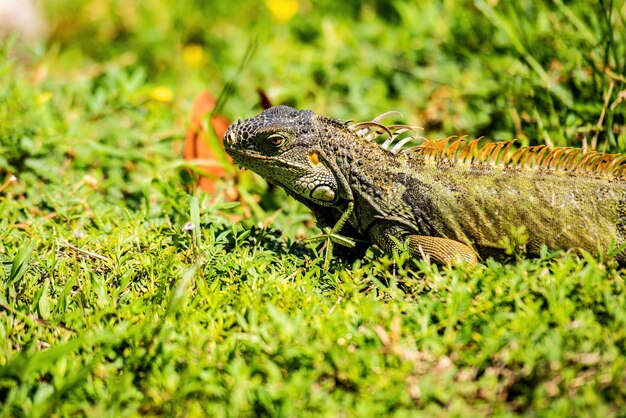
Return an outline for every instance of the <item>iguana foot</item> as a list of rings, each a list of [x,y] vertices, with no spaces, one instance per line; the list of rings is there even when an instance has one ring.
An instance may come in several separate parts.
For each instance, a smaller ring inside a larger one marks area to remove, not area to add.
[[[325,258],[323,266],[324,269],[328,269],[333,252],[334,244],[337,244],[351,248],[355,247],[356,244],[354,240],[348,237],[340,235],[338,231],[341,231],[353,212],[354,206],[353,202],[349,202],[345,212],[342,215],[335,225],[331,228],[327,227],[322,228],[323,233],[306,239],[303,241],[306,243],[316,243],[324,241],[326,242],[326,247]]]
[[[477,256],[474,250],[465,244],[457,241],[446,238],[420,235],[408,233],[401,227],[396,224],[384,221],[375,225],[369,230],[373,241],[386,253],[393,253],[393,251],[398,249],[398,243],[402,243],[403,240],[408,240],[409,249],[411,256],[418,258],[427,259],[439,265],[451,265],[458,261],[473,264],[477,262]]]
[[[409,235],[409,248],[412,255],[421,258],[429,258],[436,263],[442,265],[451,265],[458,261],[474,264],[477,262],[477,255],[470,247],[460,242],[445,238],[415,235]]]

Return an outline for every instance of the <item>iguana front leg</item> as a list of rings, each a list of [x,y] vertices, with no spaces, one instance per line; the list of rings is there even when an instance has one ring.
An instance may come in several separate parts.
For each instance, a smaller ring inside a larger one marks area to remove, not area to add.
[[[323,241],[330,242],[330,252],[327,247],[325,265],[327,267],[334,252],[339,257],[345,260],[352,261],[363,256],[366,251],[370,246],[370,242],[351,225],[348,221],[353,212],[354,206],[353,202],[348,202],[346,209],[342,214],[334,208],[317,204],[303,198],[289,189],[284,189],[288,194],[309,208],[313,213],[316,219],[318,227],[325,233],[305,240],[307,242],[318,242]],[[351,242],[339,248],[335,249],[331,236],[335,239],[335,243],[344,244],[343,242],[337,242],[337,237],[342,237]]]
[[[305,242],[314,242],[326,241],[326,249],[325,260],[323,266],[324,269],[328,269],[332,255],[335,242],[336,243],[351,248],[355,247],[356,243],[353,239],[339,234],[349,219],[353,212],[354,206],[353,202],[349,202],[345,211],[333,227],[323,227],[322,229],[323,233],[316,236],[305,239]]]
[[[458,260],[472,264],[477,262],[477,256],[474,250],[461,242],[445,238],[412,234],[407,232],[402,228],[390,222],[380,222],[371,227],[370,234],[371,239],[385,252],[390,253],[397,248],[396,242],[408,240],[409,249],[412,256],[420,258],[428,258],[435,263],[443,265],[448,265],[452,264]]]

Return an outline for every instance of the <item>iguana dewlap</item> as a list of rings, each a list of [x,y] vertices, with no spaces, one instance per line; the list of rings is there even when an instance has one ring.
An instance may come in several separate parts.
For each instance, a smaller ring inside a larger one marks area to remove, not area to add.
[[[503,238],[508,237],[513,229],[524,225],[528,237],[527,252],[537,254],[544,243],[551,249],[582,249],[594,254],[626,241],[626,157],[585,151],[575,148],[522,147],[512,152],[510,142],[495,142],[477,148],[477,140],[467,143],[460,139],[427,140],[420,146],[404,150],[396,136],[414,128],[402,125],[382,126],[378,120],[353,124],[278,105],[254,117],[231,125],[224,136],[225,149],[235,162],[256,172],[270,182],[281,186],[291,195],[312,209],[321,225],[333,225],[344,213],[348,223],[342,232],[353,237],[365,237],[388,253],[407,239],[412,255],[428,257],[437,263],[449,263],[459,258],[470,262],[504,252]],[[382,146],[371,140],[384,132],[390,137]],[[626,264],[626,252],[616,256],[620,264]]]

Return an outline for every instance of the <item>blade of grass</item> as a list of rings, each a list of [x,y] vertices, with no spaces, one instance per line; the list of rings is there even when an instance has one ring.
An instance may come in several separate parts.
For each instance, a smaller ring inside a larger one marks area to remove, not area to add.
[[[9,277],[8,284],[12,284],[21,279],[27,270],[29,261],[35,244],[34,240],[22,246],[13,260],[13,261]]]
[[[594,34],[585,24],[568,6],[564,4],[562,0],[553,0],[556,4],[559,9],[578,31],[590,44],[595,45],[597,42],[596,38]]]
[[[200,227],[200,215],[199,202],[197,196],[190,196],[190,215],[191,221],[194,226],[192,229],[192,235],[195,248],[199,250],[201,242]]]
[[[550,77],[541,65],[525,47],[522,41],[518,36],[515,30],[508,20],[498,13],[484,0],[475,0],[475,4],[480,11],[489,19],[494,26],[503,30],[507,36],[512,45],[543,82],[544,86],[562,102],[570,108],[574,105],[569,93],[556,83],[552,81]]]
[[[250,61],[254,54],[258,43],[258,36],[255,36],[249,41],[239,66],[236,71],[233,77],[225,83],[223,88],[220,92],[216,101],[216,104],[211,113],[211,118],[221,114],[222,110],[228,99],[232,94],[234,90],[235,82],[239,77],[243,70]]]

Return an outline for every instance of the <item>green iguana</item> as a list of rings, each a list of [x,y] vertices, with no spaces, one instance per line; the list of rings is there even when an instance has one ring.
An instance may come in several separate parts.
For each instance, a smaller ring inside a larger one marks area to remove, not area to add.
[[[463,138],[426,139],[420,146],[404,149],[405,142],[413,138],[398,136],[416,127],[401,125],[383,126],[380,121],[394,112],[386,113],[371,121],[352,124],[283,106],[277,106],[249,119],[232,124],[223,136],[226,150],[236,163],[257,173],[309,207],[321,225],[334,226],[332,230],[326,228],[325,238],[349,245],[340,235],[364,239],[375,244],[388,253],[407,240],[411,254],[445,264],[460,260],[474,263],[477,259],[504,253],[504,240],[515,227],[525,227],[527,236],[527,252],[537,255],[543,243],[552,249],[582,249],[595,254],[626,241],[626,156],[607,154],[575,148],[549,148],[543,145],[512,149],[512,141],[493,142],[478,148],[478,139],[467,143]],[[626,250],[616,255],[620,265],[626,265]],[[389,137],[381,146],[373,140],[384,133]]]

